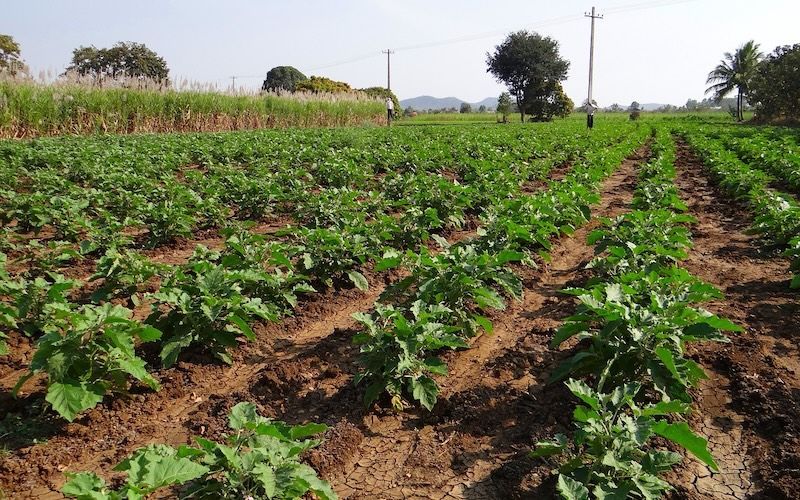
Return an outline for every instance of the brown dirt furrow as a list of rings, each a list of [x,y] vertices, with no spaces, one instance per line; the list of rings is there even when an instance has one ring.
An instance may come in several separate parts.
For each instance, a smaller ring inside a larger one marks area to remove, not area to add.
[[[796,339],[796,320],[800,313],[800,294],[789,289],[788,264],[786,260],[765,250],[755,236],[745,234],[753,219],[744,207],[728,199],[711,184],[702,164],[684,143],[679,143],[676,166],[678,170],[677,182],[682,196],[699,222],[693,227],[694,247],[684,265],[691,273],[721,289],[726,299],[708,305],[709,310],[730,318],[745,328],[745,332],[731,335],[731,344],[708,344],[693,346],[689,352],[705,367],[709,377],[697,390],[696,410],[690,419],[694,428],[708,438],[711,451],[718,460],[721,470],[716,474],[695,461],[679,474],[679,496],[691,498],[795,498],[800,488],[800,424],[796,416],[800,414],[800,360]]]
[[[525,286],[524,300],[509,305],[508,309],[492,317],[495,324],[493,335],[480,337],[469,350],[446,355],[451,374],[441,380],[441,398],[432,414],[421,412],[396,415],[380,412],[362,417],[362,440],[349,465],[339,469],[331,480],[342,498],[499,498],[522,497],[539,494],[552,494],[552,485],[546,486],[550,472],[523,457],[535,442],[534,435],[544,438],[570,414],[569,400],[560,384],[546,385],[547,377],[562,356],[549,349],[548,344],[554,330],[574,306],[572,301],[560,299],[559,292],[564,287],[582,282],[585,277],[584,268],[593,255],[592,248],[585,244],[586,235],[597,223],[596,219],[570,237],[557,240],[552,251],[552,261],[538,270],[522,270]],[[625,161],[603,186],[602,202],[594,213],[600,216],[613,216],[626,209],[631,198],[636,164],[643,157],[637,155]]]

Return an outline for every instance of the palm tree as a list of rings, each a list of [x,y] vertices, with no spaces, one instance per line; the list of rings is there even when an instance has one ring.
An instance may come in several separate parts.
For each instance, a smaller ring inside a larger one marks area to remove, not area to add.
[[[736,50],[734,54],[726,52],[723,59],[709,74],[706,83],[711,85],[706,89],[706,93],[714,92],[714,100],[720,100],[735,89],[738,91],[737,100],[737,117],[738,121],[743,121],[743,100],[749,90],[749,85],[763,56],[759,49],[759,45],[752,40],[750,40]]]

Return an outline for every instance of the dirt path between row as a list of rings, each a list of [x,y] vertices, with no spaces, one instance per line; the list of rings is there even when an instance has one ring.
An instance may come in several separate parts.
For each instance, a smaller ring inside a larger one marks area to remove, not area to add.
[[[694,498],[796,498],[800,487],[800,363],[797,341],[797,321],[800,316],[800,294],[789,289],[788,261],[764,250],[755,236],[744,234],[752,222],[752,217],[743,206],[728,199],[711,184],[701,163],[684,143],[679,143],[677,161],[677,181],[682,199],[686,201],[699,223],[693,227],[694,247],[684,265],[692,274],[720,288],[726,299],[709,305],[708,309],[730,318],[746,329],[744,333],[731,335],[731,344],[709,344],[693,347],[691,352],[707,371],[710,379],[702,383],[697,393],[696,410],[691,419],[693,428],[708,438],[710,450],[720,463],[720,473],[713,473],[697,461],[684,471],[679,481],[683,486],[676,496]]]
[[[451,375],[442,379],[442,397],[433,413],[413,410],[401,413],[379,408],[367,409],[362,405],[363,389],[352,384],[359,349],[350,343],[355,326],[350,313],[369,310],[381,290],[395,276],[370,276],[371,292],[365,295],[355,290],[324,293],[303,306],[296,317],[259,329],[259,342],[242,348],[233,367],[187,361],[160,373],[164,389],[158,393],[141,393],[126,401],[119,400],[89,412],[77,422],[50,430],[48,442],[15,450],[0,463],[0,484],[10,498],[58,498],[64,471],[95,470],[107,477],[109,469],[133,450],[150,442],[185,443],[195,434],[218,440],[226,430],[227,413],[234,404],[245,399],[257,403],[263,414],[290,422],[323,421],[332,427],[323,446],[309,458],[343,498],[445,498],[469,498],[528,497],[537,490],[553,495],[550,470],[525,458],[535,441],[567,429],[573,403],[563,387],[545,385],[548,375],[565,354],[550,351],[548,344],[559,323],[575,306],[557,293],[566,286],[582,283],[587,274],[582,270],[593,254],[585,242],[587,232],[598,224],[596,219],[588,226],[553,244],[552,261],[538,270],[520,269],[525,282],[525,298],[494,317],[495,335],[480,338],[471,350],[447,355]],[[602,186],[602,204],[593,212],[597,216],[612,216],[627,210],[635,180],[635,166],[644,150],[628,159]]]

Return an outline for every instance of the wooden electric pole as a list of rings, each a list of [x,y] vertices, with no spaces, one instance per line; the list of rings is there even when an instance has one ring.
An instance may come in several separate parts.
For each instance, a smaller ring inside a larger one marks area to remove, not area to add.
[[[585,12],[585,17],[591,18],[590,52],[589,63],[588,89],[587,106],[587,125],[590,129],[593,124],[593,101],[592,96],[593,74],[593,57],[594,49],[595,27],[595,20],[604,18],[602,15],[596,14],[595,7],[592,7],[591,14]]]
[[[395,52],[387,48],[387,50],[381,52],[386,54],[387,56],[387,90],[391,90],[390,79],[390,56]]]

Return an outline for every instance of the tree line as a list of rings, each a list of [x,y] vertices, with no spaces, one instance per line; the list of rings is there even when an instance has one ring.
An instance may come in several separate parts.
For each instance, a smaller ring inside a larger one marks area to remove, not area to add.
[[[162,86],[169,86],[169,68],[165,59],[142,43],[130,42],[119,42],[108,48],[98,48],[94,46],[81,46],[73,50],[72,56],[64,74],[73,74],[90,78],[99,85],[107,81],[138,79],[156,83]],[[368,96],[383,99],[390,98],[394,103],[395,110],[400,110],[399,99],[389,90],[382,87],[372,87],[354,90],[349,84],[321,76],[307,77],[293,66],[277,66],[268,71],[261,88],[265,91],[328,93],[362,92]],[[0,72],[5,71],[12,75],[27,74],[28,69],[21,57],[20,45],[9,35],[0,34]]]
[[[763,121],[800,121],[800,44],[780,46],[766,56],[760,50],[760,45],[751,40],[738,47],[733,53],[726,52],[718,65],[709,73],[706,83],[710,85],[705,92],[712,94],[715,100],[719,101],[735,91],[736,95],[736,116],[739,121],[744,119],[743,112],[747,101],[753,105],[757,119]]]

